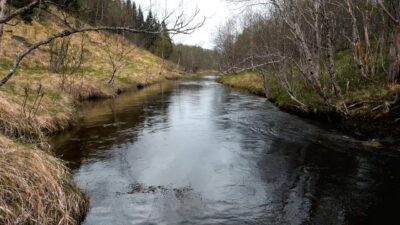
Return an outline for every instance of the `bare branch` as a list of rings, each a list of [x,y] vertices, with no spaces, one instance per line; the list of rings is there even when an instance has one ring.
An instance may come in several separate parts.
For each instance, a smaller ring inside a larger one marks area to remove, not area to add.
[[[63,38],[80,33],[94,32],[105,31],[124,31],[132,33],[141,34],[159,34],[163,32],[167,32],[170,34],[190,34],[199,28],[204,25],[205,19],[196,24],[192,26],[191,25],[198,15],[199,11],[198,10],[188,19],[184,18],[183,14],[179,15],[173,27],[169,29],[156,31],[148,31],[139,29],[135,29],[130,27],[112,27],[108,26],[94,27],[79,28],[75,29],[70,26],[65,30],[61,32],[54,34],[43,40],[37,42],[33,44],[26,49],[17,56],[14,63],[12,67],[3,77],[0,81],[0,87],[6,83],[16,72],[20,64],[26,56],[32,52],[40,47],[48,44],[53,41],[57,39]],[[18,10],[17,11],[21,13],[36,6],[40,3],[35,1],[29,5]],[[68,25],[68,24],[64,19],[63,21]]]
[[[384,2],[383,0],[379,0],[377,1],[379,5],[387,15],[396,25],[400,25],[400,20],[395,18],[389,11],[386,7],[385,8]]]
[[[29,4],[10,13],[6,16],[2,18],[0,18],[0,24],[3,24],[24,13],[34,8],[39,6],[44,1],[40,0],[34,0]]]

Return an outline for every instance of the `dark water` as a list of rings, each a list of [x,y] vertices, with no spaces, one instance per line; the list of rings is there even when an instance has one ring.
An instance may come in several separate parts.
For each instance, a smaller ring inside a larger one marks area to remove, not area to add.
[[[84,224],[97,225],[162,224],[289,224],[345,224],[366,225],[399,224],[400,198],[400,157],[395,147],[384,149],[369,149],[361,142],[334,131],[311,124],[299,118],[280,111],[264,99],[229,89],[215,82],[214,77],[210,76],[196,80],[184,81],[153,86],[138,93],[124,95],[117,99],[88,105],[84,109],[81,127],[59,137],[54,142],[58,153],[71,164],[77,184],[91,197],[91,209]]]

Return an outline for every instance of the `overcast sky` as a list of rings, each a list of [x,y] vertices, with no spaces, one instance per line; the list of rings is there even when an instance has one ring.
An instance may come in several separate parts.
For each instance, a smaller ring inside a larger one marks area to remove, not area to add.
[[[213,40],[215,36],[215,32],[218,26],[223,24],[229,17],[230,9],[227,4],[225,0],[135,0],[136,3],[141,5],[146,12],[152,6],[153,11],[156,11],[160,18],[165,12],[169,12],[183,8],[187,14],[193,14],[197,8],[199,9],[201,14],[199,17],[199,19],[206,17],[206,24],[201,28],[191,35],[178,35],[173,38],[175,43],[182,43],[190,45],[196,45],[201,46],[205,48],[213,48]]]

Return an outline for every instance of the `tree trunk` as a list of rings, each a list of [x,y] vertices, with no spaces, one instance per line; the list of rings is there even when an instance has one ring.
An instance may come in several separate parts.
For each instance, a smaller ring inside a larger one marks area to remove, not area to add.
[[[328,59],[328,71],[336,97],[340,96],[341,90],[337,82],[336,75],[335,63],[334,58],[334,52],[335,54],[334,45],[333,35],[334,29],[334,15],[328,15],[327,24],[327,35]]]
[[[317,74],[315,74],[316,79],[319,79],[320,77],[320,64],[322,49],[322,45],[321,26],[321,0],[315,0],[314,3],[314,18],[315,16],[314,23],[315,41],[316,41],[315,52],[314,58],[315,66]]]
[[[100,22],[102,23],[104,19],[104,1],[101,1],[101,13]]]
[[[98,22],[99,8],[100,2],[98,1],[96,1],[96,11],[94,21],[96,24]]]
[[[112,75],[108,83],[109,85],[113,85],[114,83],[115,77],[118,69],[115,67],[113,67]]]
[[[4,18],[6,15],[7,7],[6,9],[7,0],[0,0],[0,19]],[[2,40],[4,27],[4,23],[0,23],[0,50],[2,46]]]
[[[268,76],[267,78],[268,75],[266,73],[262,73],[263,82],[264,86],[265,95],[268,100],[270,96],[269,95],[268,78],[267,80]]]
[[[298,108],[305,112],[309,111],[308,110],[308,107],[298,99],[297,98],[294,93],[292,88],[288,81],[285,69],[287,67],[285,61],[281,67],[280,67],[277,75],[276,75],[280,85],[286,92],[291,99],[293,101],[298,104]]]
[[[351,17],[352,23],[352,39],[353,51],[354,61],[356,62],[357,66],[359,69],[362,77],[366,79],[369,77],[368,72],[367,65],[364,64],[362,54],[361,38],[359,33],[357,24],[358,24],[357,18],[355,14],[354,8],[354,4],[353,0],[346,0],[347,8],[348,12]]]
[[[311,51],[307,43],[304,32],[300,28],[299,24],[295,23],[293,24],[292,22],[292,29],[297,38],[299,42],[300,49],[304,54],[306,58],[307,64],[307,72],[306,70],[307,76],[306,74],[307,79],[311,82],[311,84],[314,89],[325,102],[329,102],[329,100],[319,79],[320,72],[320,68],[318,64],[319,64],[319,61],[315,62],[315,60]]]
[[[369,21],[370,15],[365,15],[365,13],[363,13],[363,26],[365,43],[366,47],[365,45],[364,62],[364,66],[367,71],[366,71],[369,75],[373,76],[373,74],[371,73],[369,65],[370,65],[371,44],[370,42],[369,33]]]
[[[392,43],[390,45],[390,52],[389,57],[390,61],[389,74],[388,81],[391,83],[400,83],[400,24],[396,26]]]

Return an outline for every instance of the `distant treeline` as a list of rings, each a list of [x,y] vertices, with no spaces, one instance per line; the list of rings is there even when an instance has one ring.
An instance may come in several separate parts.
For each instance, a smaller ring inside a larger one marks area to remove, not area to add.
[[[163,32],[160,34],[152,34],[150,33],[160,31],[163,27],[165,31],[166,25],[164,21],[159,21],[152,11],[148,11],[146,18],[140,6],[136,5],[136,3],[129,0],[125,1],[121,0],[52,0],[53,4],[57,5],[57,8],[61,9],[71,14],[92,25],[99,25],[117,27],[128,27],[147,31],[150,32],[146,34],[119,33],[136,44],[147,49],[160,57],[169,58],[173,51],[173,47],[172,40],[168,32]],[[11,1],[11,5],[17,8],[20,8],[29,4],[32,0],[16,0]],[[24,13],[21,17],[27,22],[32,21],[32,17],[35,15],[33,10]]]
[[[186,71],[191,72],[196,72],[201,69],[216,69],[218,64],[217,63],[217,56],[214,50],[205,49],[198,46],[189,46],[180,44],[174,45],[174,51],[170,59],[177,64],[181,65]]]
[[[142,47],[161,57],[171,60],[185,68],[186,71],[196,71],[200,69],[216,68],[214,51],[201,48],[197,46],[187,46],[180,44],[174,45],[168,32],[163,32],[159,34],[152,34],[150,33],[168,29],[165,21],[160,21],[154,13],[150,10],[145,17],[142,7],[133,1],[129,0],[61,0],[51,0],[52,4],[56,5],[58,9],[61,9],[94,26],[127,27],[134,28],[140,30],[148,31],[149,33],[134,34],[129,32],[124,32],[118,31],[118,33],[137,45]],[[14,0],[9,3],[16,8],[20,8],[29,4],[32,0]],[[27,22],[31,22],[34,15],[36,15],[33,9],[21,15],[22,19]]]
[[[97,25],[115,26],[124,27],[130,27],[151,32],[158,32],[161,28],[166,29],[166,25],[164,21],[159,21],[152,11],[149,11],[145,17],[141,7],[134,2],[129,0],[125,1],[121,0],[77,0],[81,2],[81,7],[87,10],[85,18],[90,24]],[[160,34],[141,34],[137,35],[129,33],[123,35],[140,46],[142,46],[159,56],[165,58],[169,58],[173,51],[172,39],[167,31]]]
[[[87,9],[91,9],[87,13],[86,19],[92,24],[99,24],[111,26],[127,26],[150,31],[156,31],[162,28],[166,28],[166,25],[164,21],[160,22],[154,14],[150,11],[145,19],[144,17],[142,8],[133,1],[109,0],[77,0],[81,2],[82,6]],[[127,36],[137,44],[144,47],[153,53],[159,56],[170,60],[184,67],[186,71],[195,72],[200,69],[207,69],[216,67],[214,51],[201,48],[197,46],[188,46],[180,44],[174,45],[168,33],[164,33],[160,35],[142,34],[138,35],[128,34],[124,34]]]

